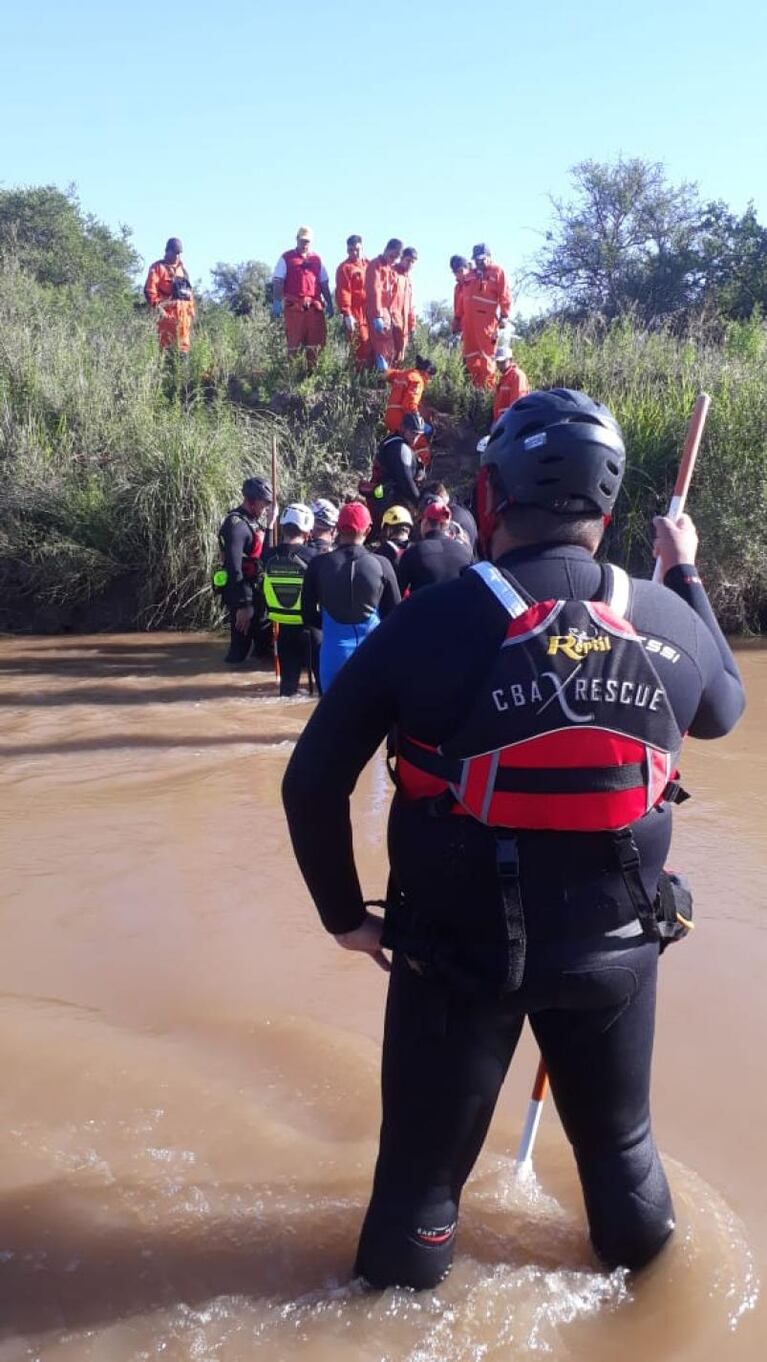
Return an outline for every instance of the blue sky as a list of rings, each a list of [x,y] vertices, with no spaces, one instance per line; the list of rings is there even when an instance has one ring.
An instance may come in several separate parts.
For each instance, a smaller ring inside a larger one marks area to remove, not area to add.
[[[394,234],[419,248],[415,284],[418,304],[452,293],[447,258],[483,239],[513,275],[531,259],[550,218],[548,194],[566,194],[568,168],[579,159],[613,160],[620,153],[663,161],[672,180],[697,180],[705,197],[722,198],[740,212],[752,198],[763,221],[767,215],[765,167],[767,10],[755,0],[735,0],[725,7],[707,0],[649,0],[624,12],[615,0],[528,4],[490,0],[475,7],[428,0],[407,7],[358,5],[329,0],[321,7],[201,0],[168,10],[141,0],[126,6],[88,0],[41,0],[3,20],[0,35],[0,186],[77,183],[83,206],[111,224],[128,223],[146,264],[160,254],[167,235],[181,235],[189,272],[203,281],[216,260],[275,259],[293,240],[297,225],[309,222],[329,270],[343,257],[345,236],[360,231],[371,256]],[[518,301],[527,312],[537,300],[522,291]]]

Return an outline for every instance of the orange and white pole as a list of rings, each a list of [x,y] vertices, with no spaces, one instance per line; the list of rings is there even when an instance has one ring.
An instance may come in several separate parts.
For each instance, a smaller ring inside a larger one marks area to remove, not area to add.
[[[277,435],[273,432],[272,439],[271,468],[272,480],[273,508],[277,505],[278,490],[277,485]],[[272,626],[273,644],[273,659],[275,676],[278,681],[280,680],[280,665],[278,647],[279,624],[273,622]],[[276,521],[272,528],[273,540],[276,533]]]
[[[697,397],[684,445],[676,481],[667,514],[669,519],[676,521],[684,512],[690,484],[696,461],[711,400],[707,393],[702,392]],[[652,580],[658,583],[661,579],[661,562],[659,558],[655,564]]]
[[[529,1102],[524,1126],[517,1152],[516,1160],[518,1171],[523,1172],[528,1171],[531,1166],[533,1148],[541,1118],[544,1104],[549,1086],[549,1081],[544,1061],[541,1056],[539,1062],[531,1095]]]

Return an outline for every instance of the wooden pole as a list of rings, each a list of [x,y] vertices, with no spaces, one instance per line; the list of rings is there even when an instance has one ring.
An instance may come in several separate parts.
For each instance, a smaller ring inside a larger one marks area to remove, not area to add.
[[[668,518],[676,521],[684,512],[690,484],[696,461],[711,400],[707,393],[701,391],[696,400],[685,440],[677,477],[667,513]],[[656,559],[652,581],[661,582],[661,559]]]

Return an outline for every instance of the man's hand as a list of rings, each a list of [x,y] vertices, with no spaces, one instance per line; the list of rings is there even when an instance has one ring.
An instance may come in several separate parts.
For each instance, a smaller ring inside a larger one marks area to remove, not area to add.
[[[242,634],[246,634],[249,630],[254,614],[254,606],[238,607],[235,617],[235,629]]]
[[[367,953],[384,971],[389,972],[391,965],[381,947],[381,940],[383,929],[383,919],[366,911],[365,918],[360,926],[352,931],[335,935],[335,941],[345,949]]]
[[[687,514],[682,514],[675,521],[666,516],[656,516],[653,521],[655,536],[653,547],[654,556],[661,561],[661,580],[672,567],[681,564],[694,565],[698,547],[698,535],[693,522]]]

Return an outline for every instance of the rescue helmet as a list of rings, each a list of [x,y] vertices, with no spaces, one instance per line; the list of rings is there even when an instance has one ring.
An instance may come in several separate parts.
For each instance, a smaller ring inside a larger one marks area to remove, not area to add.
[[[302,503],[291,503],[285,507],[280,517],[281,526],[294,525],[303,533],[310,533],[314,525],[314,515],[310,507]]]
[[[260,500],[271,503],[273,499],[273,493],[271,485],[267,480],[259,477],[248,477],[242,484],[242,494],[244,498],[254,501]]]
[[[493,427],[481,460],[481,468],[494,467],[508,503],[535,505],[562,514],[598,512],[610,514],[615,504],[625,469],[625,448],[621,428],[607,407],[575,389],[555,388],[524,395],[503,412]]]
[[[406,412],[402,418],[401,425],[402,430],[414,435],[422,435],[425,431],[425,422],[418,412]]]
[[[407,508],[397,505],[393,505],[386,510],[382,518],[382,525],[392,527],[403,526],[413,528],[413,519]]]
[[[331,500],[324,498],[317,498],[311,502],[311,510],[314,516],[315,527],[320,525],[326,528],[335,528],[337,524],[339,512],[337,507]]]

